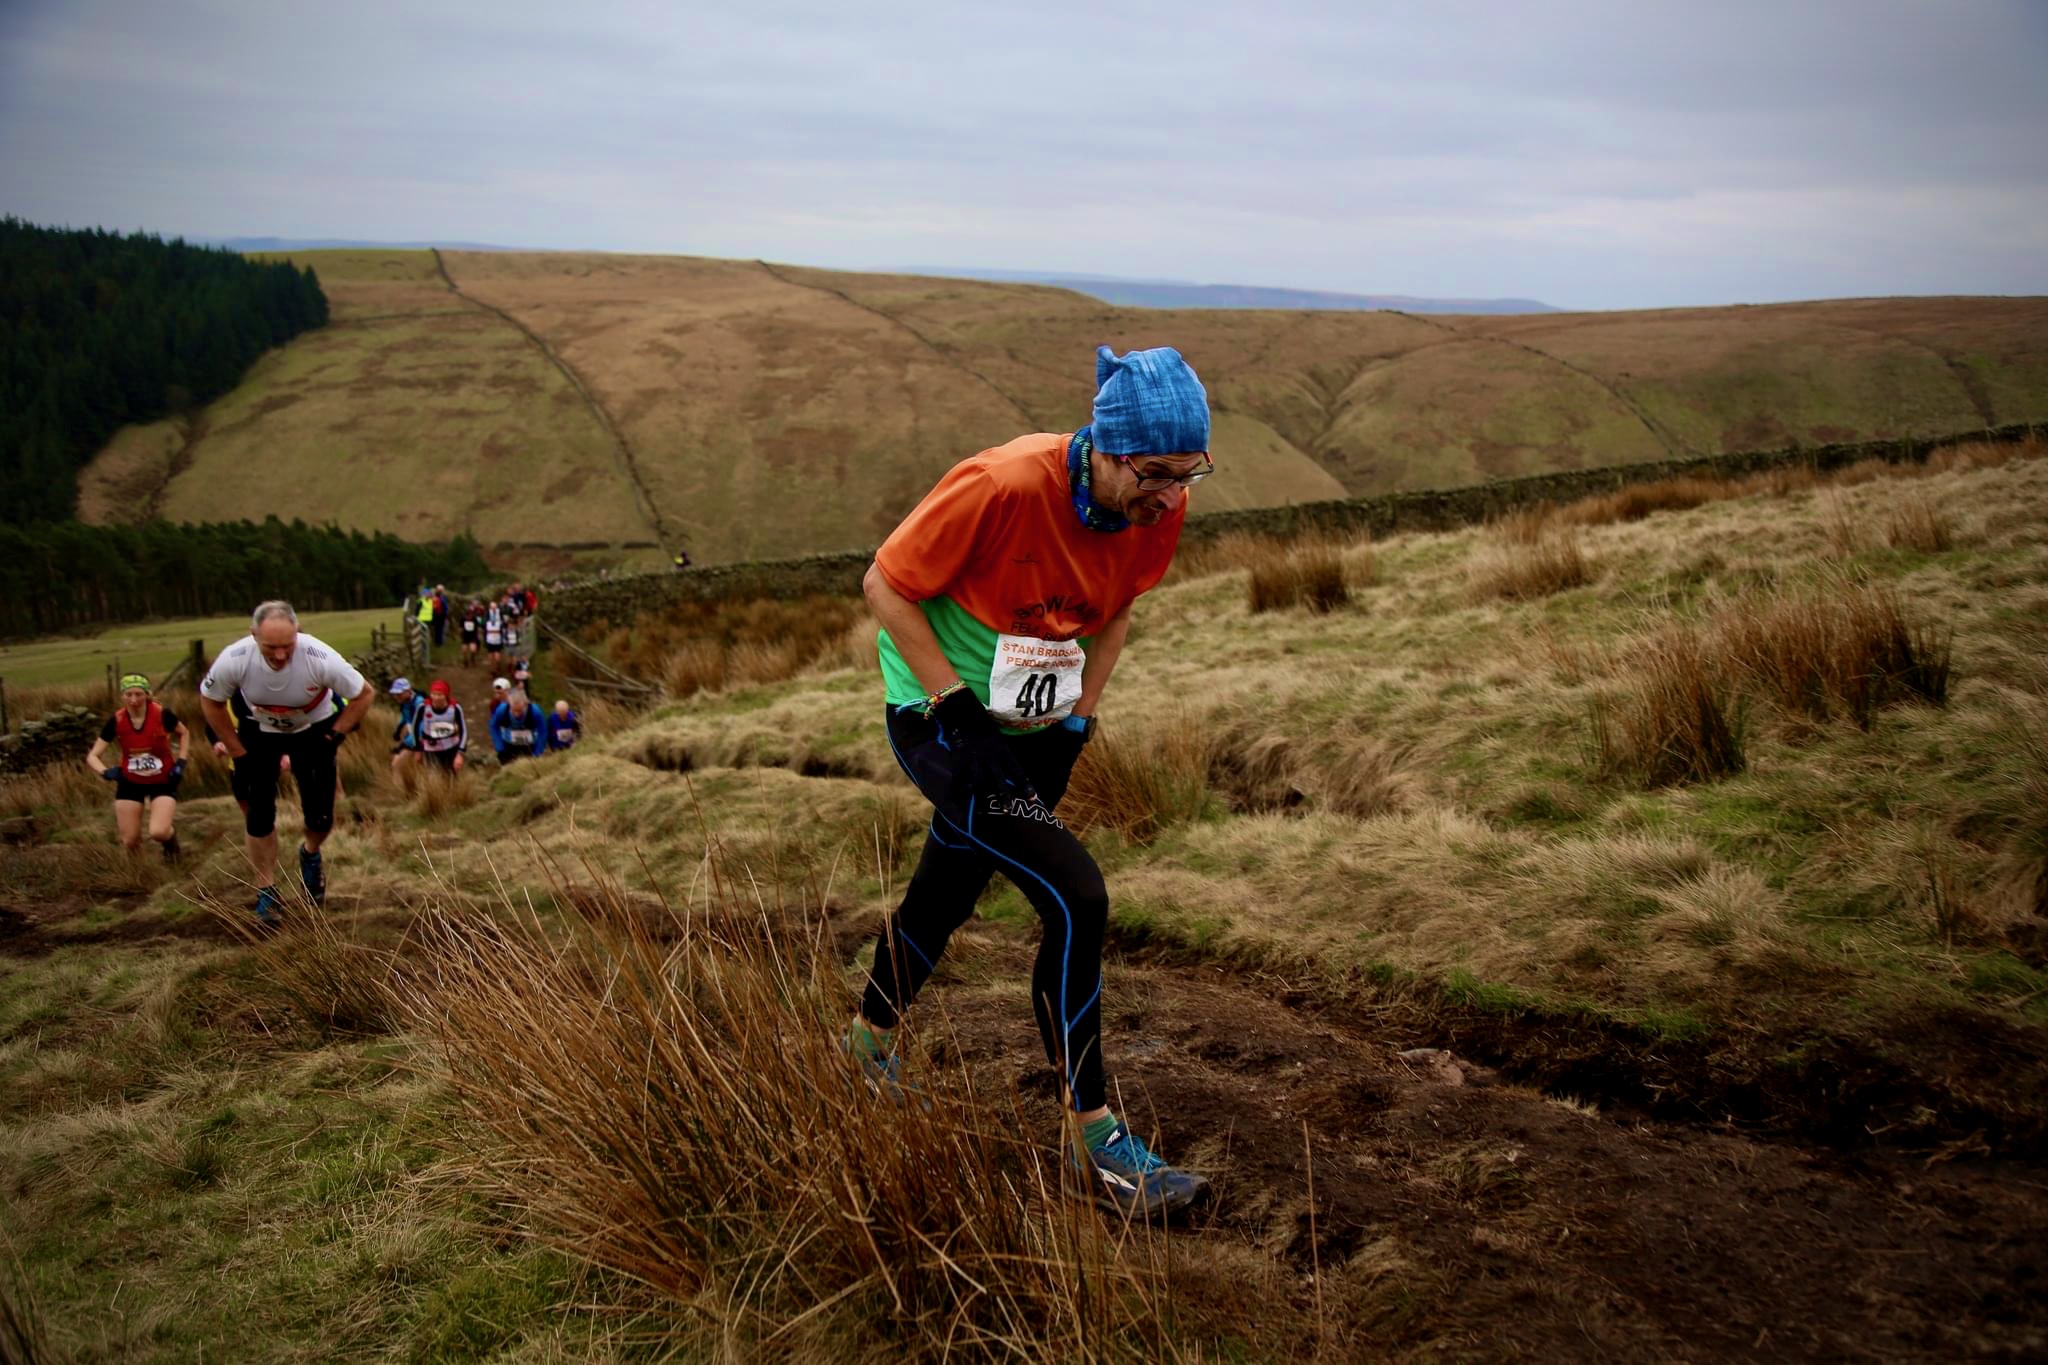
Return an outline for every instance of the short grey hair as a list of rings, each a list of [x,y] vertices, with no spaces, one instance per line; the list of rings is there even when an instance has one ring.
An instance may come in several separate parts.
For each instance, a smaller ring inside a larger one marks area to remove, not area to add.
[[[516,702],[522,705],[530,704],[530,699],[524,689],[514,689],[509,692],[506,701],[511,702]]]
[[[274,599],[260,603],[253,611],[251,621],[251,633],[257,632],[263,623],[272,619],[283,619],[288,621],[296,628],[299,623],[295,610],[289,602],[281,599]]]

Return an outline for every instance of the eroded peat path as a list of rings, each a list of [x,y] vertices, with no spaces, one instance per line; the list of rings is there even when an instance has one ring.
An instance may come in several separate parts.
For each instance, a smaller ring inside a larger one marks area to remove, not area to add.
[[[1181,1237],[1190,1256],[1216,1238],[1281,1262],[1304,1302],[1313,1293],[1312,1266],[1327,1272],[1357,1257],[1386,1266],[1369,1303],[1329,1306],[1356,1333],[1347,1350],[1394,1353],[1447,1348],[1491,1358],[1715,1359],[1737,1357],[2038,1358],[2048,1350],[2048,1299],[2041,1272],[2048,1240],[2048,1171],[2023,1161],[1843,1149],[1570,1104],[1448,1055],[1402,1057],[1411,1040],[1380,1038],[1284,999],[1286,986],[1228,968],[1111,955],[1104,1046],[1123,1112],[1173,1159],[1212,1176],[1216,1195]],[[1055,1098],[1023,995],[1034,937],[1018,927],[973,923],[958,936],[922,1008],[985,1084],[1018,1086],[1050,1114]],[[1308,1192],[1312,1159],[1316,1200],[1312,1249]]]

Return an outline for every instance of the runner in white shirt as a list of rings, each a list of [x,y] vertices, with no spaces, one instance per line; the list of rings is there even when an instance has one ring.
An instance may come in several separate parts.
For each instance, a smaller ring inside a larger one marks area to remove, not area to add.
[[[278,846],[274,822],[280,761],[288,758],[300,792],[305,838],[299,853],[300,873],[311,901],[324,904],[325,886],[320,849],[334,822],[337,745],[365,719],[375,694],[363,676],[331,647],[300,631],[290,603],[269,600],[255,608],[250,636],[227,647],[214,661],[200,687],[201,710],[232,758],[248,800],[245,824],[248,853],[258,881],[256,916],[266,927],[276,924],[282,902],[274,885]],[[238,691],[249,707],[254,725],[239,732],[227,704]]]

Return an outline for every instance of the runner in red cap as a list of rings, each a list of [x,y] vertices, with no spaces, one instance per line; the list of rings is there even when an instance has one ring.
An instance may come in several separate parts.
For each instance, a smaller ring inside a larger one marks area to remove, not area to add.
[[[430,766],[449,774],[460,772],[464,768],[467,739],[466,722],[462,706],[453,700],[450,686],[444,679],[431,682],[425,703],[416,718],[416,731],[423,760]]]

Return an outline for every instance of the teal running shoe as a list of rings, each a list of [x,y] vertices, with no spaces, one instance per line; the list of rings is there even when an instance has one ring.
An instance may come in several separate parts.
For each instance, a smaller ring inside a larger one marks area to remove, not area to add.
[[[854,1062],[859,1077],[873,1094],[900,1107],[916,1104],[922,1111],[931,1112],[931,1103],[917,1088],[902,1081],[901,1056],[893,1051],[885,1056],[873,1054],[857,1043],[850,1031],[842,1037],[841,1044],[848,1057]]]
[[[276,929],[281,927],[283,922],[283,902],[276,888],[272,886],[259,889],[253,912],[260,928]]]
[[[1087,1152],[1094,1183],[1094,1201],[1122,1213],[1157,1217],[1187,1208],[1205,1196],[1211,1187],[1205,1177],[1174,1168],[1148,1149],[1143,1140],[1120,1122],[1112,1135]]]

